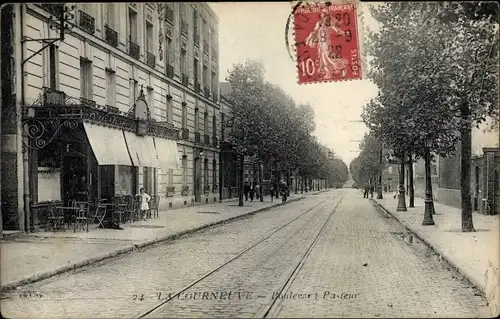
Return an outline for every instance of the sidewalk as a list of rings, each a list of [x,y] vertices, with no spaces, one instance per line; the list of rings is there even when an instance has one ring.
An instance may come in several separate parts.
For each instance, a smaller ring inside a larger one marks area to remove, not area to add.
[[[432,215],[436,225],[431,226],[421,226],[424,214],[424,200],[415,196],[415,207],[405,212],[397,211],[397,200],[388,194],[384,194],[384,199],[372,199],[403,224],[407,228],[432,248],[476,286],[485,293],[492,315],[498,315],[500,311],[500,278],[499,274],[500,258],[499,244],[500,240],[500,215],[484,215],[477,213],[473,213],[473,221],[476,232],[470,233],[461,233],[461,210],[453,207],[434,202],[436,215]],[[408,206],[408,197],[405,202]]]
[[[41,280],[70,270],[84,266],[161,241],[167,240],[230,220],[275,207],[281,203],[281,199],[275,200],[272,204],[268,195],[264,202],[254,201],[253,203],[245,202],[243,207],[238,207],[238,199],[219,203],[190,207],[160,212],[158,217],[139,222],[121,224],[122,230],[104,229],[89,225],[89,233],[78,229],[75,234],[72,229],[55,232],[40,232],[1,241],[0,278],[2,290],[12,289],[18,286]],[[290,194],[289,202],[296,201],[321,192],[310,192],[302,194]]]

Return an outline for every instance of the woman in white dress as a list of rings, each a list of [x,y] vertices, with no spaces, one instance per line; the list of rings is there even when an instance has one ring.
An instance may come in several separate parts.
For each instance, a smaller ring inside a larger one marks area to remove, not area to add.
[[[151,196],[146,193],[145,192],[144,188],[141,188],[140,190],[140,194],[135,195],[138,196],[141,198],[141,204],[140,208],[141,212],[141,219],[146,220],[145,215],[146,217],[146,214],[149,209],[149,204],[148,204],[151,199]]]

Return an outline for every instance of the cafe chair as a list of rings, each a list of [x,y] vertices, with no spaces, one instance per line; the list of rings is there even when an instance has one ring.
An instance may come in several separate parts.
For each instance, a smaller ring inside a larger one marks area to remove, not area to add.
[[[89,219],[88,217],[89,207],[89,203],[87,202],[76,202],[76,205],[77,209],[75,213],[74,228],[74,232],[76,232],[76,229],[81,227],[83,231],[84,226],[85,228],[86,226],[86,232],[88,232],[88,223]]]
[[[159,208],[159,204],[160,198],[159,196],[153,196],[149,204],[148,217],[149,218],[153,217],[158,218],[159,216],[158,212]]]
[[[104,227],[103,223],[102,225],[104,219],[106,215],[106,206],[102,205],[97,205],[95,212],[91,217],[91,223],[95,225],[97,225],[97,227],[102,226]]]
[[[56,232],[56,230],[62,228],[65,232],[64,223],[64,214],[62,210],[60,210],[56,209],[54,204],[50,203],[47,209],[48,209],[49,215],[48,219],[49,223],[48,228],[50,231],[50,225],[52,225],[53,231]]]

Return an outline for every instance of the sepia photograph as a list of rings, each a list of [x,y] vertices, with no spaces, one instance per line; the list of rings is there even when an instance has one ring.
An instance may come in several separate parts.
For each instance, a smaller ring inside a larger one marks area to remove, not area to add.
[[[494,1],[459,1],[377,2],[354,0],[266,2],[178,2],[0,3],[0,318],[492,318],[500,316],[500,195],[499,4]]]

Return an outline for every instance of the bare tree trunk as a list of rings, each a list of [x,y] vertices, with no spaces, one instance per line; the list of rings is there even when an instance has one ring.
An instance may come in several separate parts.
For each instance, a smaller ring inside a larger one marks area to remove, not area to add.
[[[302,175],[301,178],[301,194],[305,193],[304,192],[304,185],[305,179]]]
[[[260,162],[259,163],[259,183],[260,187],[259,188],[259,192],[260,202],[263,202],[263,192],[262,177],[263,173],[262,170],[262,166]]]
[[[468,122],[470,113],[468,102],[464,102],[461,106],[460,110],[463,123],[460,130],[461,136],[461,204],[462,226],[462,232],[474,232],[472,213],[471,194],[470,185],[471,181],[471,126]]]
[[[238,206],[243,206],[243,198],[244,170],[244,155],[242,154],[239,155],[240,158],[239,163],[240,161],[239,170],[239,174],[238,193],[239,199]]]
[[[410,151],[409,156],[409,177],[408,175],[409,181],[409,206],[410,208],[414,208],[414,186],[413,169],[413,165],[412,154]]]

